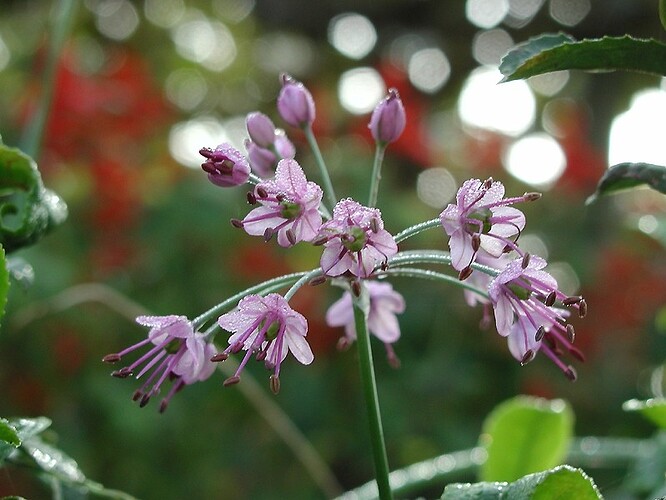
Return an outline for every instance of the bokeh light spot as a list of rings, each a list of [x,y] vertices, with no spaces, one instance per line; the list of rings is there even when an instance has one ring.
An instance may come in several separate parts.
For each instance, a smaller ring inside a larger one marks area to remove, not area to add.
[[[553,96],[562,90],[569,80],[569,73],[566,69],[562,71],[557,71],[535,76],[528,79],[527,82],[533,90],[541,95],[549,97]]]
[[[227,68],[234,60],[237,54],[235,42],[232,35],[225,25],[220,22],[211,22],[203,16],[199,18],[192,18],[179,24],[173,31],[173,36],[177,52],[188,60],[198,63],[210,70],[219,72]]]
[[[114,40],[124,40],[130,37],[136,30],[139,24],[139,16],[134,6],[128,0],[104,0],[97,3],[93,6],[93,11],[96,15],[95,20],[95,24],[99,32],[105,36]]]
[[[175,160],[186,167],[195,168],[199,166],[204,161],[198,151],[203,147],[209,147],[213,148],[223,142],[227,142],[229,139],[225,129],[221,123],[216,119],[211,117],[199,117],[188,121],[177,123],[172,126],[169,135],[169,149],[170,153]]]
[[[191,111],[197,107],[204,99],[208,92],[208,86],[206,81],[200,72],[193,68],[180,68],[169,75],[165,83],[165,92],[168,99],[182,110]]]
[[[0,71],[2,71],[8,64],[11,58],[10,51],[0,35]]]
[[[583,20],[591,10],[591,5],[590,0],[550,0],[549,12],[552,18],[559,23],[565,26],[574,26]]]
[[[664,146],[664,130],[666,130],[666,91],[658,89],[648,89],[634,94],[629,109],[625,112],[620,114],[612,121],[609,138],[609,149],[608,156],[610,165],[626,162],[647,162],[666,166],[666,150]]]
[[[503,133],[512,136],[520,135],[529,129],[535,120],[536,104],[534,96],[527,83],[520,81],[498,84],[502,76],[496,68],[484,66],[474,70],[464,83],[458,103],[458,112],[463,122],[468,125]]]
[[[659,222],[655,216],[651,214],[646,214],[639,217],[637,225],[639,230],[646,234],[652,234],[657,230],[659,226]]]
[[[293,33],[277,32],[262,36],[255,44],[253,51],[256,62],[265,71],[277,74],[284,72],[297,77],[307,74],[313,65],[315,58],[315,51],[312,46],[312,42],[306,37]]]
[[[354,13],[345,13],[335,17],[330,21],[328,29],[328,39],[332,46],[342,54],[353,59],[360,59],[367,55],[375,46],[377,39],[377,34],[373,24],[367,17]]]
[[[414,53],[409,60],[408,69],[408,75],[410,80],[415,87],[424,92],[433,93],[442,88],[449,79],[451,72],[451,66],[446,56],[443,51],[437,48],[425,48]]]
[[[230,23],[236,24],[242,21],[251,14],[255,6],[255,0],[213,0],[213,8],[216,14],[222,19]]]
[[[144,13],[149,22],[161,28],[170,28],[176,25],[183,17],[186,11],[184,1],[182,0],[145,0],[144,7]]]
[[[433,167],[425,170],[418,175],[416,184],[417,194],[420,199],[427,205],[437,209],[441,209],[454,198],[457,188],[457,182],[447,168],[439,167]]]
[[[524,137],[514,142],[507,150],[504,161],[506,169],[512,176],[530,185],[541,188],[546,189],[556,182],[565,170],[566,160],[563,150],[557,141],[547,134],[539,132]]]
[[[469,21],[476,26],[487,29],[494,27],[502,21],[509,11],[509,4],[508,0],[467,0],[466,5],[466,16]]]
[[[386,91],[386,85],[377,71],[368,67],[363,67],[346,71],[341,76],[338,85],[338,97],[342,106],[351,113],[356,114],[363,114],[372,111],[379,101],[383,98]]]
[[[503,29],[492,29],[494,30],[483,31],[476,34],[472,43],[472,50],[473,56],[480,64],[487,65],[498,65],[501,59],[515,43],[510,35]]]

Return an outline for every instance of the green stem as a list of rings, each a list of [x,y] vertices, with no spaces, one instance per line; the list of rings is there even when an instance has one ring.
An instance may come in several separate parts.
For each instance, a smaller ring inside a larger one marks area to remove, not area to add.
[[[375,151],[369,196],[368,206],[373,207],[376,205],[380,180],[381,180],[381,169],[386,148],[386,144],[381,144],[377,143]]]
[[[459,287],[472,292],[487,300],[488,296],[487,291],[482,290],[474,286],[469,284],[465,281],[461,281],[456,277],[426,269],[406,267],[398,267],[396,268],[390,268],[384,271],[380,271],[374,274],[378,277],[383,276],[400,276],[412,278],[428,279],[432,280],[445,282]]]
[[[315,162],[319,168],[326,197],[331,209],[336,205],[337,200],[331,180],[325,163],[317,142],[310,125],[303,126],[303,128],[307,141],[315,158]]]
[[[369,334],[367,327],[366,313],[360,301],[365,297],[366,292],[362,291],[361,296],[354,299],[354,315],[362,384],[367,413],[375,470],[376,481],[380,500],[391,500],[393,497],[389,482],[389,470],[380,412]]]
[[[216,314],[237,303],[240,300],[247,295],[255,293],[263,294],[272,292],[292,283],[296,282],[300,278],[312,271],[307,272],[299,272],[277,277],[248,288],[232,296],[201,314],[192,321],[195,329],[199,327]]]
[[[440,218],[438,218],[423,222],[407,228],[400,232],[394,238],[397,244],[398,243],[428,229],[436,227],[441,226]]]
[[[77,0],[61,0],[57,10],[57,14],[52,31],[52,38],[49,44],[44,73],[41,79],[43,84],[36,110],[25,130],[21,142],[21,148],[25,153],[34,158],[38,156],[41,146],[44,131],[54,93],[55,81],[58,63],[62,49],[73,22],[77,4]]]
[[[438,264],[451,265],[451,257],[449,253],[445,251],[435,250],[413,250],[399,252],[388,260],[389,267],[401,266],[419,264]],[[494,277],[500,274],[501,270],[474,262],[470,265],[473,269],[478,270]]]

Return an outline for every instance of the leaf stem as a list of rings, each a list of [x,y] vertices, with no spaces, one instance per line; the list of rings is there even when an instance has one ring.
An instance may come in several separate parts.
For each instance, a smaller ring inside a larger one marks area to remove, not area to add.
[[[307,141],[315,158],[315,161],[319,169],[327,201],[331,209],[336,205],[337,200],[331,180],[324,160],[317,142],[310,125],[303,126],[303,128]]]
[[[386,148],[386,144],[377,143],[375,151],[371,181],[368,205],[370,207],[374,207],[377,202],[379,183],[381,179],[381,169]]]
[[[57,12],[52,32],[52,38],[49,46],[43,75],[41,79],[43,83],[36,110],[25,128],[21,142],[21,149],[32,158],[36,158],[40,151],[44,132],[54,93],[57,67],[61,52],[67,36],[73,23],[74,15],[78,4],[77,0],[61,0]]]
[[[376,384],[369,333],[367,328],[366,309],[362,304],[362,300],[367,298],[366,291],[362,290],[361,296],[354,299],[353,307],[359,357],[359,361],[363,391],[366,406],[375,470],[376,481],[380,500],[391,500],[393,497],[389,482],[389,471]]]

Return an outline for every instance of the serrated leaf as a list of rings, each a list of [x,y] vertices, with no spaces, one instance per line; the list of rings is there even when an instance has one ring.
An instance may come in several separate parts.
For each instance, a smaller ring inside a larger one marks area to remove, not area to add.
[[[65,220],[67,216],[67,207],[63,200],[52,191],[44,187],[36,163],[27,155],[17,149],[0,144],[0,242],[8,253],[18,248],[34,243],[51,229]]]
[[[0,418],[0,467],[4,460],[12,454],[17,447],[22,443],[16,429],[10,422],[3,418]]]
[[[497,406],[486,419],[480,439],[481,445],[486,447],[489,456],[480,469],[480,478],[485,481],[512,481],[530,473],[550,468],[563,463],[573,432],[573,414],[568,404],[562,400],[549,400],[523,396],[519,396]]]
[[[486,482],[471,484],[453,484],[446,486],[441,500],[470,500],[475,499],[498,500],[566,500],[574,498],[578,500],[597,500],[602,497],[592,479],[581,470],[567,465],[563,465],[549,470],[528,475],[512,483],[502,482]]]
[[[643,416],[654,423],[661,428],[666,428],[666,399],[658,398],[655,398],[642,401],[634,399],[625,402],[622,407],[624,411],[634,412],[633,411],[639,412]]]
[[[36,417],[34,418],[22,418],[10,419],[10,423],[16,429],[21,441],[37,435],[51,426],[51,420],[47,417]]]
[[[0,418],[0,440],[11,445],[16,447],[20,446],[21,440],[15,427],[11,425],[9,421],[3,418]]]
[[[36,436],[24,441],[22,447],[33,459],[38,466],[44,471],[62,481],[70,483],[83,483],[86,479],[75,460],[57,448],[45,442],[40,438]]]
[[[610,167],[604,174],[598,184],[596,192],[587,199],[586,204],[594,202],[598,197],[619,191],[645,185],[666,195],[666,167],[664,166],[646,163],[622,163]]]
[[[666,45],[653,39],[637,39],[627,35],[620,37],[605,37],[598,39],[586,39],[578,41],[565,34],[546,34],[531,39],[515,47],[503,58],[499,68],[504,77],[503,81],[510,81],[562,70],[576,70],[599,71],[624,70],[666,75]]]
[[[19,446],[24,440],[41,432],[50,426],[51,421],[45,417],[39,417],[35,419],[14,419],[10,420],[0,419],[0,422],[4,422],[12,428],[18,440],[18,445],[14,444],[14,442],[8,442],[0,438],[0,461],[4,460],[14,453],[16,446]]]

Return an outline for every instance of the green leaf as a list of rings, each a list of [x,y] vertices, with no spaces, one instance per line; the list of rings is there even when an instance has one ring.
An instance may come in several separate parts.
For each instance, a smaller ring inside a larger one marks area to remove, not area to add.
[[[8,263],[5,254],[4,249],[0,243],[0,323],[4,315],[6,302],[9,289],[9,278]]]
[[[6,262],[7,266],[7,270],[11,279],[26,289],[34,283],[34,270],[31,264],[21,257],[8,257]]]
[[[602,498],[593,480],[582,471],[567,465],[563,465],[550,470],[528,475],[512,483],[502,482],[485,482],[473,484],[453,484],[446,486],[442,498],[444,500],[470,500],[474,499],[493,500],[566,500],[574,498],[578,500],[597,500]]]
[[[61,481],[71,483],[83,483],[86,479],[75,460],[60,450],[45,442],[39,436],[34,436],[24,441],[22,447],[41,469]]]
[[[659,0],[659,15],[662,26],[666,29],[666,0]]]
[[[0,144],[0,242],[8,253],[18,248],[34,243],[51,229],[65,220],[67,216],[67,207],[63,200],[52,191],[44,187],[36,163],[28,156],[19,150]]]
[[[510,81],[561,70],[579,70],[596,71],[625,70],[666,75],[666,45],[653,39],[636,39],[627,35],[620,37],[607,37],[577,41],[568,35],[561,34],[547,34],[532,38],[509,51],[502,61],[499,68],[504,77],[503,81]]]
[[[626,189],[644,185],[660,192],[666,194],[666,167],[647,163],[622,163],[610,167],[603,175],[598,184],[596,192],[586,200],[586,204],[592,203],[600,196]]]
[[[568,404],[562,400],[548,400],[523,396],[519,396],[497,406],[486,419],[479,443],[487,449],[488,457],[480,470],[480,478],[485,481],[512,481],[530,473],[550,468],[563,462],[573,433],[573,414]]]
[[[41,432],[50,426],[51,422],[47,417],[40,417],[33,419],[13,419],[9,421],[0,418],[0,422],[5,422],[13,431],[19,444],[14,444],[15,442],[0,440],[0,462],[9,457],[24,440]]]
[[[21,440],[15,427],[10,424],[9,421],[3,418],[0,418],[0,440],[13,446],[16,447],[20,446]]]
[[[625,402],[622,407],[624,411],[634,411],[638,412],[643,416],[654,423],[661,428],[666,428],[666,399],[660,398],[654,398],[643,401],[633,399]]]

